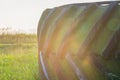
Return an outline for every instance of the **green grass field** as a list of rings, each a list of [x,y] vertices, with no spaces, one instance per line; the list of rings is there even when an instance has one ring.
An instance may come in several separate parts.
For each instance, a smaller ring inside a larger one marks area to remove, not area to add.
[[[36,35],[31,35],[21,34],[17,35],[19,34],[9,35],[11,34],[7,35],[9,34],[5,35],[0,35],[0,80],[40,80],[40,77],[38,75],[38,71],[37,54],[37,42]]]

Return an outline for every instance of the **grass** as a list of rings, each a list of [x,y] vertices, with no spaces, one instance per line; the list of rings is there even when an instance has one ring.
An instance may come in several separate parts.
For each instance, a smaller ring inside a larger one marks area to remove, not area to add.
[[[40,78],[38,74],[38,66],[37,59],[38,61],[37,56],[37,42],[36,35],[32,36],[34,35],[27,35],[22,34],[22,37],[19,37],[19,40],[21,41],[16,40],[18,37],[18,35],[15,35],[16,34],[12,35],[9,35],[9,38],[8,35],[4,35],[4,38],[1,39],[0,46],[0,80],[40,80]],[[11,37],[12,37],[14,36],[13,40],[12,39]],[[14,39],[14,41],[13,43],[13,41]]]

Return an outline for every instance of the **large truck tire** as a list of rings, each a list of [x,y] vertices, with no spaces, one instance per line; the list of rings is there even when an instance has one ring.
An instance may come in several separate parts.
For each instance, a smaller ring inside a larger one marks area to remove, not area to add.
[[[99,2],[87,3],[71,4],[57,7],[50,9],[46,9],[43,13],[40,19],[38,26],[37,37],[38,35],[38,56],[39,72],[41,80],[120,80],[120,1],[109,1],[107,2]]]

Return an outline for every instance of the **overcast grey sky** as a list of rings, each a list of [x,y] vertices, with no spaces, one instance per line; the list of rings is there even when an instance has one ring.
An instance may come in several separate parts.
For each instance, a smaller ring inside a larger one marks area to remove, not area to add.
[[[19,30],[23,30],[27,32],[34,31],[36,32],[38,22],[40,18],[41,14],[42,13],[44,9],[49,8],[51,8],[56,6],[65,5],[63,4],[78,3],[92,1],[108,1],[106,0],[0,0],[0,28],[4,27],[8,27],[16,30],[18,29]]]

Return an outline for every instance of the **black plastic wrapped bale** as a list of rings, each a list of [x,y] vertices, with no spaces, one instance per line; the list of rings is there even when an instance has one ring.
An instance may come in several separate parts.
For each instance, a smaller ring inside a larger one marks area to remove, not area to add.
[[[43,13],[39,22],[38,27],[37,35],[38,37],[38,54],[39,74],[42,80],[120,80],[120,1],[107,1],[105,2],[83,3],[65,5],[63,6],[57,7],[50,9],[46,9]]]

